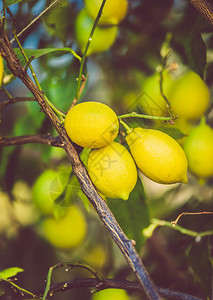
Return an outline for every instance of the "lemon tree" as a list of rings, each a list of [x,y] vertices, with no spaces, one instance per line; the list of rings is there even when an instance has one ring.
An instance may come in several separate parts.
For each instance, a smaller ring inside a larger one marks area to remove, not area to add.
[[[119,128],[119,124],[117,116],[111,108],[106,105],[99,102],[87,102],[81,103],[77,105],[70,109],[66,116],[65,121],[65,128],[68,134],[72,141],[81,146],[87,148],[98,148],[103,147],[111,143],[116,137],[118,133]]]
[[[113,289],[105,289],[94,294],[92,298],[92,300],[130,300],[130,298],[125,290],[121,289],[115,289],[111,288]]]
[[[76,247],[80,245],[83,241],[86,235],[87,229],[87,223],[84,215],[80,209],[76,206],[72,206],[67,208],[65,214],[61,218],[57,219],[53,217],[48,217],[42,221],[41,227],[45,238],[51,243],[54,247],[62,249],[71,249]]]
[[[148,177],[152,180],[159,183],[168,184],[180,182],[187,183],[187,159],[185,154],[183,150],[179,144],[172,138],[168,135],[164,133],[157,130],[151,129],[145,129],[138,127],[133,130],[132,132],[127,135],[126,140],[129,146],[132,155],[139,169]]]
[[[118,29],[116,26],[106,27],[99,27],[97,26],[93,35],[93,37],[90,46],[88,50],[87,55],[89,55],[93,53],[97,53],[107,51],[113,44],[115,40],[117,35]],[[85,49],[94,21],[88,14],[86,10],[84,9],[82,10],[81,10],[76,19],[75,24],[75,33],[76,39],[82,51],[82,53]]]
[[[205,82],[201,78],[199,75],[192,71],[188,71],[180,77],[175,83],[169,95],[169,99],[172,109],[177,116],[184,118],[187,120],[199,120],[208,107],[210,100],[210,94],[209,89]]]
[[[99,21],[99,24],[108,24],[106,25],[112,24],[114,25],[119,23],[123,20],[127,13],[128,7],[128,1],[126,0],[107,0],[104,6],[103,11],[101,17]],[[102,0],[85,0],[85,2],[86,8],[89,13],[93,19],[95,19],[97,15],[102,2]]]
[[[135,186],[137,179],[137,172],[135,164],[130,154],[126,148],[120,144],[114,141],[107,146],[103,148],[97,149],[92,150],[89,155],[87,165],[87,169],[90,176],[94,184],[101,193],[105,196],[111,198],[120,198],[124,200],[128,200],[129,194]]]
[[[213,130],[210,126],[205,123],[205,119],[202,119],[199,125],[192,130],[185,141],[184,146],[184,150],[187,156],[190,170],[197,176],[200,178],[207,178],[213,176]]]

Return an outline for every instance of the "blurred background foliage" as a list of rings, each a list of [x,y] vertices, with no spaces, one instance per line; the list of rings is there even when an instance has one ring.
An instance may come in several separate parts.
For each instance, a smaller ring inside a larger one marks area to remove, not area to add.
[[[18,284],[32,291],[41,289],[45,284],[45,280],[49,267],[60,261],[79,261],[87,264],[101,272],[105,277],[134,280],[134,277],[118,249],[112,242],[95,212],[81,191],[78,183],[74,176],[64,151],[47,145],[30,144],[21,146],[0,147],[0,269],[16,266],[25,269],[18,276]],[[133,111],[143,93],[143,84],[147,78],[156,72],[158,66],[162,64],[161,49],[167,35],[171,34],[171,51],[167,64],[178,66],[175,76],[189,68],[203,77],[211,90],[213,82],[213,41],[212,28],[187,0],[130,0],[127,17],[119,24],[116,40],[109,50],[101,53],[92,54],[87,58],[83,74],[88,74],[86,86],[80,100],[93,100],[105,103],[114,109],[118,115]],[[212,298],[212,261],[213,241],[211,235],[204,237],[195,237],[166,226],[151,226],[153,218],[171,221],[183,212],[213,211],[213,200],[212,177],[201,183],[190,171],[188,184],[161,185],[153,182],[140,174],[140,178],[128,201],[108,199],[108,204],[127,236],[136,241],[136,247],[154,281],[159,286],[178,290],[206,299]],[[84,7],[83,1],[74,1],[62,0],[20,36],[20,40],[24,48],[39,49],[70,47],[80,55],[82,54],[75,35],[75,21],[78,14]],[[39,57],[32,62],[42,87],[50,100],[62,111],[67,112],[75,96],[80,62],[68,52],[54,52]],[[6,107],[1,114],[0,134],[4,137],[37,134],[56,133],[35,101],[17,103]],[[48,219],[60,223],[61,233],[65,231],[62,224],[68,210],[73,207],[79,211],[74,227],[65,222],[67,228],[71,227],[68,236],[81,230],[82,238],[73,246],[58,246],[51,241],[51,225],[46,225]],[[9,6],[17,21],[18,33],[52,2],[42,0],[27,0]],[[178,223],[184,228],[198,232],[213,231],[213,215],[197,215],[183,217]],[[5,64],[5,73],[3,85],[13,97],[25,97],[30,95],[19,79],[12,78]],[[77,289],[53,295],[52,299],[91,299],[90,289]],[[55,271],[53,281],[58,282],[90,276],[87,272],[76,269],[68,272],[61,270]],[[166,124],[140,119],[129,120],[129,124],[155,128]],[[8,294],[13,300],[18,297],[8,285],[1,282],[0,289],[3,300]],[[41,177],[48,169],[52,171],[52,182],[46,182],[45,176]],[[6,27],[12,40],[12,28],[10,19],[7,14]],[[213,125],[213,114],[209,108],[208,115],[208,124]],[[142,299],[142,295],[131,293],[130,299]],[[1,90],[0,101],[7,100],[7,95]],[[87,154],[84,150],[81,154],[82,160],[86,162]],[[49,208],[43,208],[41,203],[49,201]],[[125,142],[121,131],[120,142]],[[37,55],[36,50],[32,50],[33,55]],[[198,124],[198,119],[192,125]],[[14,41],[12,46],[17,47]]]

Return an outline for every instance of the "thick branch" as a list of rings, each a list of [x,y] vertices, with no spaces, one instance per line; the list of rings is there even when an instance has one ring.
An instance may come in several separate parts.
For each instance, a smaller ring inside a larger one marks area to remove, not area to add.
[[[105,201],[99,195],[91,181],[84,166],[79,157],[64,128],[59,119],[45,101],[42,93],[33,82],[27,74],[25,68],[20,63],[16,56],[7,36],[3,28],[2,22],[0,20],[0,51],[7,64],[8,67],[15,76],[19,77],[26,86],[31,92],[37,100],[42,109],[49,119],[57,131],[64,146],[64,150],[66,151],[74,172],[80,183],[82,190],[96,210],[99,216],[109,233],[120,249],[125,257],[140,283],[143,287],[148,299],[157,300],[161,298],[157,290],[134,247],[133,243],[128,239],[120,227],[115,218],[109,209]]]
[[[0,147],[3,146],[10,146],[27,144],[32,143],[37,143],[46,144],[52,146],[58,147],[62,147],[63,145],[59,137],[54,137],[49,134],[44,134],[46,135],[29,135],[14,137],[8,137],[4,138],[0,137]]]
[[[6,106],[19,102],[33,101],[37,100],[33,97],[14,97],[16,98],[11,98],[7,100],[5,100],[1,102],[0,103],[0,111],[2,111]]]
[[[213,4],[206,0],[190,0],[191,4],[195,7],[198,12],[203,15],[203,16],[213,27]]]

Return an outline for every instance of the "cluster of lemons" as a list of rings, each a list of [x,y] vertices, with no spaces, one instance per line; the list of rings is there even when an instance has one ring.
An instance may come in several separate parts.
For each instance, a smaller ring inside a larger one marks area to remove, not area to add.
[[[101,194],[109,198],[119,198],[127,200],[137,181],[137,167],[148,177],[154,181],[165,184],[180,182],[187,183],[187,160],[184,152],[182,148],[175,140],[165,133],[152,129],[144,129],[139,127],[132,130],[126,135],[126,141],[129,147],[131,153],[122,145],[118,142],[114,141],[119,131],[119,121],[117,116],[113,110],[106,105],[99,102],[90,101],[81,103],[70,109],[65,118],[65,128],[72,141],[83,147],[92,149],[88,157],[87,168],[89,174],[92,181]]]
[[[213,129],[208,125],[206,123],[204,115],[210,104],[210,92],[208,87],[199,75],[190,70],[186,70],[178,79],[174,79],[167,71],[163,75],[163,91],[170,103],[172,111],[178,118],[174,121],[174,126],[181,130],[185,135],[185,137],[179,140],[187,156],[189,168],[201,181],[205,180],[213,175]],[[145,113],[158,116],[164,116],[168,115],[166,103],[160,92],[160,86],[159,82],[160,78],[158,72],[146,79],[143,85],[144,96],[140,100],[140,107]]]
[[[116,0],[118,1],[111,0],[107,0],[105,4],[100,18],[97,26],[94,33],[92,42],[88,50],[87,55],[89,55],[92,53],[96,53],[108,50],[112,45],[117,37],[118,31],[118,24],[123,20],[127,13],[128,7],[128,0]],[[76,19],[75,26],[75,33],[76,39],[83,52],[86,45],[95,19],[98,13],[100,7],[102,3],[102,0],[85,0],[85,8],[80,11]]]

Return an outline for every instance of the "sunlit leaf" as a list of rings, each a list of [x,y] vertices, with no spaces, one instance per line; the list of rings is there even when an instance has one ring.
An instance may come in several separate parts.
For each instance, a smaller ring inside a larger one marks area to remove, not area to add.
[[[185,136],[185,135],[181,130],[176,127],[170,126],[171,127],[161,126],[156,129],[160,131],[161,131],[167,134],[173,138],[175,139],[179,139]]]
[[[136,243],[136,249],[139,251],[145,239],[142,235],[142,230],[149,225],[149,214],[147,205],[145,200],[145,196],[143,186],[139,178],[134,189],[130,194],[129,200],[125,201],[118,199],[108,199],[108,206],[112,211],[121,227],[129,239],[133,239]]]
[[[7,7],[20,2],[24,0],[6,0],[4,1],[5,7]]]
[[[12,268],[8,268],[0,271],[0,279],[7,279],[11,277],[16,276],[18,273],[23,272],[25,271],[21,268],[17,267],[10,267]]]

